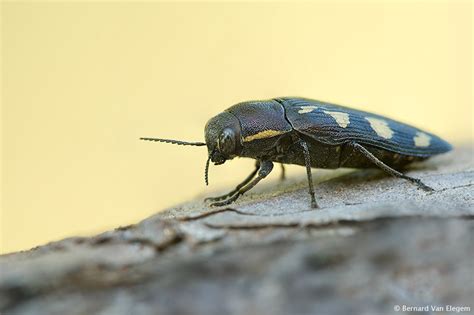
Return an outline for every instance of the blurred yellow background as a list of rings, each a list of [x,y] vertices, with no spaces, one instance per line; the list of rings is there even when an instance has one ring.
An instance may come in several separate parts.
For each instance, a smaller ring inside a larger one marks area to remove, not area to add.
[[[473,133],[472,90],[472,1],[393,1],[286,3],[70,3],[28,3],[2,2],[2,178],[1,249],[2,253],[24,249],[68,236],[91,233],[136,222],[160,210],[197,196],[211,195],[216,189],[231,188],[247,175],[253,167],[253,161],[237,160],[210,169],[210,187],[205,187],[203,177],[206,149],[138,141],[140,136],[165,137],[202,142],[206,120],[239,101],[292,95],[330,101],[386,115],[431,131],[454,143],[470,141]],[[289,173],[304,174],[303,168],[292,167]],[[272,178],[280,176],[277,169]]]

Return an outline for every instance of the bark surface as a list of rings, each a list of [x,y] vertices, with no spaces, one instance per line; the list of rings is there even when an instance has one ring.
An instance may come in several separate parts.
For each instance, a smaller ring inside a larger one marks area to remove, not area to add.
[[[474,247],[473,243],[474,227],[474,166],[471,146],[463,146],[453,152],[412,167],[408,174],[419,178],[436,190],[430,194],[404,180],[388,177],[376,170],[352,171],[314,172],[316,193],[321,210],[310,209],[305,178],[266,183],[228,208],[209,209],[203,201],[197,200],[163,211],[134,225],[119,228],[91,237],[73,237],[29,250],[0,257],[0,314],[7,314],[256,314],[400,314],[395,306],[442,306],[446,312],[429,311],[424,313],[451,314],[445,306],[468,307],[474,312]]]

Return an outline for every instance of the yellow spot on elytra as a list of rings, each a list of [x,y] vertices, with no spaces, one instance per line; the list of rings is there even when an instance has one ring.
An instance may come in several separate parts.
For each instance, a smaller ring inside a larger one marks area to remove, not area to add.
[[[259,139],[263,139],[272,137],[286,133],[286,131],[269,130],[265,130],[260,132],[259,132],[256,134],[248,136],[243,139],[244,142],[248,142]]]
[[[428,135],[422,132],[417,132],[414,138],[413,138],[415,146],[420,147],[427,147],[430,145],[431,137]]]
[[[378,135],[383,138],[388,139],[392,138],[394,132],[393,131],[388,125],[387,121],[386,121],[382,119],[371,117],[365,117],[365,119],[369,122],[371,127],[377,134]]]
[[[349,118],[349,114],[341,112],[331,111],[325,111],[323,112],[333,117],[336,121],[336,122],[340,127],[345,128],[349,125],[350,121]]]
[[[300,106],[301,109],[297,112],[300,114],[310,113],[311,112],[315,110],[316,108],[317,110],[317,106],[309,105],[311,106]]]

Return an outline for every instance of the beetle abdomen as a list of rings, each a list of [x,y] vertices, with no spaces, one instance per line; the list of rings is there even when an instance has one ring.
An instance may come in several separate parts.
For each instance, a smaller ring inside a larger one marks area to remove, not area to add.
[[[360,144],[367,145],[407,156],[427,157],[446,152],[452,149],[450,144],[433,134],[394,120],[378,115],[353,109],[339,105],[301,98],[281,98],[277,100],[284,106],[286,117],[296,131],[314,139],[319,142],[331,145],[340,145],[354,141]]]
[[[319,142],[310,137],[303,136],[303,140],[307,142],[311,158],[311,167],[315,168],[330,169],[336,169],[341,167],[348,168],[372,168],[377,167],[349,143],[338,145],[330,145]],[[373,154],[377,158],[394,169],[400,170],[410,163],[426,159],[428,157],[420,157],[402,154],[370,146],[366,146],[367,150]],[[299,145],[295,143],[286,146],[283,138],[279,147],[281,154],[274,154],[271,160],[277,162],[288,164],[292,164],[304,166],[305,162],[303,153]]]

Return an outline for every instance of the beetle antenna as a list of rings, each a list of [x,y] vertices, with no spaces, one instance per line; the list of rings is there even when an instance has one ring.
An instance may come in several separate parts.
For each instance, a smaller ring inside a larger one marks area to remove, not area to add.
[[[142,140],[151,141],[160,142],[175,144],[180,145],[199,146],[205,146],[206,144],[207,143],[199,142],[189,142],[177,140],[167,139],[153,138],[143,137],[139,139]]]
[[[211,156],[210,154],[206,162],[205,171],[205,183],[207,187],[208,185],[208,174],[210,162]]]

